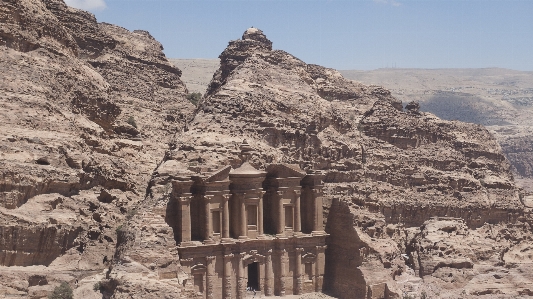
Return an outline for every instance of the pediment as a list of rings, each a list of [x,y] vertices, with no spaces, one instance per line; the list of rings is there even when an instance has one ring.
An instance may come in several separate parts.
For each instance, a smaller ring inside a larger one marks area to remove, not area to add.
[[[269,177],[283,178],[294,177],[298,177],[303,178],[306,174],[306,172],[301,169],[297,164],[288,164],[284,163],[282,164],[270,164],[266,169],[268,178]]]

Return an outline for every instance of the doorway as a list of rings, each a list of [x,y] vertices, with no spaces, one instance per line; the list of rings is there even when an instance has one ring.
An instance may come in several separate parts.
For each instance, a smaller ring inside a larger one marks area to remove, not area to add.
[[[260,290],[259,287],[259,266],[257,262],[255,262],[248,265],[248,276],[247,287],[251,288],[253,290]]]

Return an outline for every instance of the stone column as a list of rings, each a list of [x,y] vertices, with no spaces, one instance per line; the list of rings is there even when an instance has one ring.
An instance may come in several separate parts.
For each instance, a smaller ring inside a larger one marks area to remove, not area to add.
[[[222,238],[226,239],[230,238],[230,232],[229,234],[230,228],[229,209],[229,201],[230,195],[225,193],[224,197],[223,214],[223,223]]]
[[[303,248],[296,248],[295,251],[295,269],[296,287],[294,291],[294,295],[298,295],[302,294],[303,285],[302,270],[302,256]]]
[[[213,293],[214,289],[215,269],[215,256],[207,256],[206,259],[206,299],[214,299],[214,295]]]
[[[238,260],[237,283],[237,299],[245,299],[246,295],[246,286],[244,268],[244,263],[243,259],[245,255],[244,253],[241,253],[237,255]]]
[[[313,233],[318,233],[316,234],[322,233],[324,232],[323,225],[323,219],[322,196],[322,192],[321,188],[314,188],[310,191],[312,191],[313,201]]]
[[[181,240],[182,243],[191,242],[191,224],[190,203],[192,198],[192,194],[188,194],[184,194],[179,197],[179,201],[181,213]]]
[[[321,292],[323,288],[323,277],[325,269],[325,251],[327,247],[326,245],[321,245],[323,246],[316,246],[316,250],[317,254],[316,253],[315,272],[315,291],[317,292]]]
[[[204,240],[208,242],[211,238],[212,225],[211,222],[212,222],[211,217],[210,200],[213,196],[204,196],[204,201],[205,207],[204,205],[205,213],[205,223]]]
[[[301,231],[301,217],[300,198],[301,192],[300,190],[296,190],[294,191],[296,196],[295,198],[294,211],[293,210],[294,216],[294,232],[296,233],[300,233]]]
[[[265,279],[264,292],[265,296],[273,296],[272,274],[272,260],[271,253],[272,255],[272,250],[268,250],[265,255]]]
[[[277,191],[278,211],[278,223],[277,232],[275,232],[279,235],[283,235],[285,231],[285,213],[283,205],[283,191]]]
[[[281,249],[279,253],[280,265],[280,273],[279,277],[280,281],[280,294],[278,294],[282,297],[284,297],[286,292],[285,283],[285,273],[286,273],[285,269],[287,252],[285,249]]]
[[[258,211],[258,224],[257,222],[258,237],[263,237],[264,232],[263,223],[263,197],[261,193],[259,197],[259,202],[257,207]]]
[[[226,299],[232,299],[232,286],[231,282],[232,272],[232,266],[231,262],[234,255],[232,254],[225,254],[224,257],[224,270],[223,291],[223,298]]]
[[[180,263],[182,267],[186,268],[186,272],[188,276],[188,277],[185,282],[184,289],[180,298],[181,299],[186,299],[190,296],[189,295],[194,293],[194,277],[191,272],[191,267],[193,263],[193,258],[189,258],[185,259],[180,259]]]
[[[247,231],[246,212],[246,208],[244,194],[240,199],[240,234],[239,239],[246,239],[247,237]]]

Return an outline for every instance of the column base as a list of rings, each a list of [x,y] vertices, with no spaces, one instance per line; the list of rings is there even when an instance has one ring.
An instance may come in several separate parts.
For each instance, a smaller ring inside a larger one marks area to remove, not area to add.
[[[266,236],[263,234],[261,234],[257,236],[257,239],[266,239]]]
[[[193,242],[189,241],[184,241],[186,242],[181,242],[178,247],[192,247],[196,245]]]
[[[239,236],[238,239],[241,240],[247,240],[248,238],[248,236]]]
[[[221,243],[226,244],[230,244],[235,243],[233,239],[231,238],[222,238],[221,241]]]
[[[324,231],[312,231],[311,235],[312,234],[314,236],[323,236],[328,234]]]
[[[216,244],[216,241],[215,241],[211,239],[207,239],[209,240],[204,240],[203,243],[205,245],[211,245]]]
[[[286,238],[286,235],[283,233],[279,234],[276,234],[276,238]]]

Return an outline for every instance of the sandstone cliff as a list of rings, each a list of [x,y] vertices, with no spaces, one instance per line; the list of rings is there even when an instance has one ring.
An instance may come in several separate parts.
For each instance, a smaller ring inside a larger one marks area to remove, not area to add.
[[[106,270],[114,254],[117,238],[116,229],[135,213],[134,207],[144,196],[153,171],[161,160],[173,134],[181,130],[194,107],[184,98],[187,90],[179,78],[181,72],[169,64],[161,50],[162,46],[145,31],[132,32],[114,25],[97,23],[92,14],[68,7],[61,0],[1,0],[0,7],[0,65],[3,74],[0,83],[0,217],[0,293],[41,298],[63,279],[72,282],[97,274]],[[35,275],[44,277],[35,285]],[[87,289],[91,292],[93,283],[89,281]]]
[[[341,72],[345,77],[362,82],[383,85],[390,89],[394,96],[407,102],[415,100],[419,102],[422,110],[430,112],[443,119],[470,122],[484,125],[496,138],[500,144],[504,153],[511,164],[511,170],[517,179],[517,185],[532,193],[533,187],[531,183],[533,179],[532,165],[533,149],[531,145],[531,135],[533,131],[530,116],[533,112],[533,73],[529,72],[495,68],[471,69],[398,69],[394,68],[368,71],[345,70]]]

